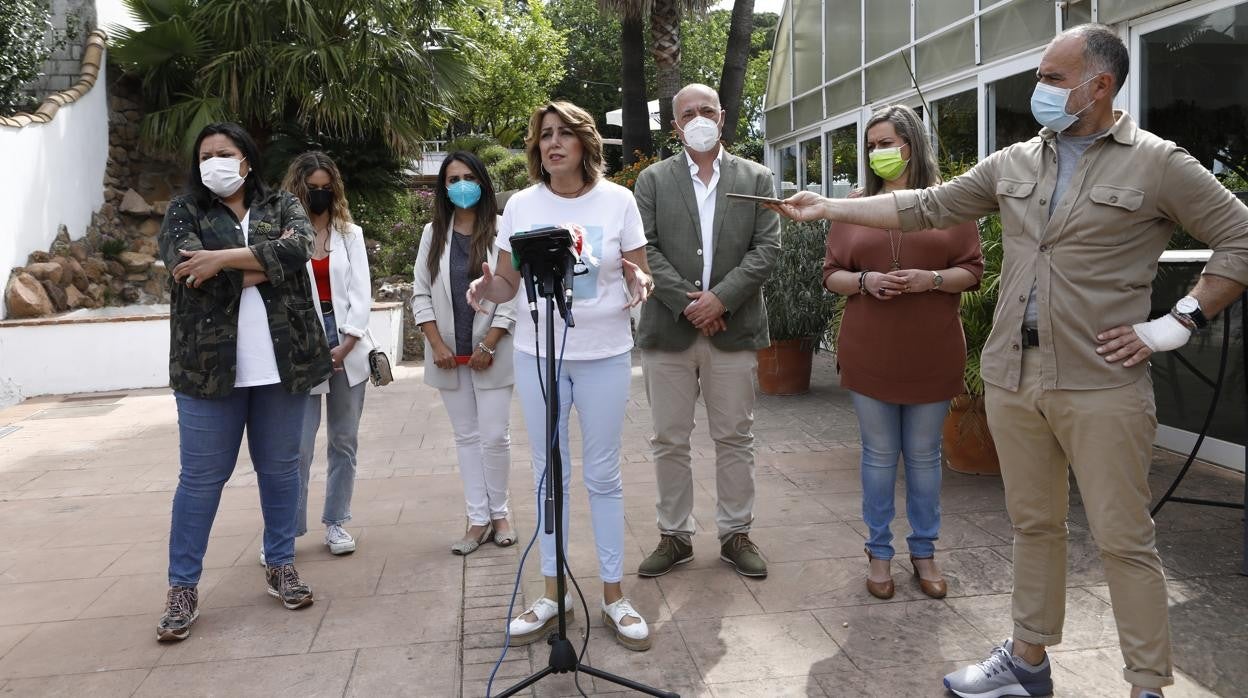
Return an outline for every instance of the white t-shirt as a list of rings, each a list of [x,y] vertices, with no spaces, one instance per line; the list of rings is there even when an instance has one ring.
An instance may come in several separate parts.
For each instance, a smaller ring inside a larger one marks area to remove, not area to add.
[[[239,307],[236,349],[236,378],[234,386],[238,388],[268,385],[280,382],[280,376],[276,362],[273,342],[264,300],[255,286],[243,289]],[[245,245],[248,239],[250,213],[248,209],[241,222]]]
[[[558,197],[543,184],[534,185],[515,194],[507,201],[496,243],[501,250],[511,252],[510,235],[543,227],[576,223],[584,228],[594,256],[598,258],[598,267],[590,266],[587,274],[574,277],[572,310],[575,326],[568,329],[566,347],[561,356],[571,360],[590,360],[611,357],[630,351],[633,345],[627,291],[622,270],[622,253],[644,247],[646,242],[639,211],[631,191],[612,182],[600,179],[591,190],[574,199]],[[521,283],[516,303],[517,318],[514,334],[514,350],[531,355],[545,356],[545,300],[538,298],[540,328],[535,328],[527,309],[526,291]],[[556,310],[554,327],[557,357],[563,344],[564,323]],[[540,344],[535,347],[535,338],[540,338]]]

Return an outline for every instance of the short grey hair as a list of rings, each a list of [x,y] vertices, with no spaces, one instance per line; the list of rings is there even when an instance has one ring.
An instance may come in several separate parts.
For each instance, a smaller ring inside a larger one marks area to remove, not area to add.
[[[679,118],[677,105],[678,101],[685,93],[693,91],[703,91],[714,98],[716,106],[722,109],[717,91],[707,85],[699,83],[690,83],[679,90],[672,98],[672,112],[674,118]]]
[[[1061,33],[1058,37],[1073,36],[1080,36],[1085,40],[1084,53],[1085,64],[1101,72],[1110,73],[1114,79],[1114,95],[1118,93],[1125,83],[1129,68],[1129,54],[1125,45],[1113,29],[1103,24],[1087,23],[1075,26]]]

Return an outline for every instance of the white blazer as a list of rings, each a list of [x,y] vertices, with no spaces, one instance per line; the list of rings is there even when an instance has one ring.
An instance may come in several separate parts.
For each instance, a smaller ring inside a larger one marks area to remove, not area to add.
[[[453,230],[447,230],[447,243],[442,251],[437,279],[432,284],[426,262],[430,253],[432,223],[425,225],[414,266],[412,308],[414,321],[417,326],[435,320],[442,340],[450,347],[455,347],[455,325],[450,283],[450,235],[454,234]],[[515,323],[515,298],[492,309],[493,313],[476,314],[473,323],[472,340],[475,345],[482,341],[491,327],[503,328],[507,332],[496,345],[492,365],[488,368],[473,374],[473,385],[487,389],[504,387],[514,384],[512,334]],[[453,390],[458,388],[458,371],[438,368],[434,363],[431,345],[425,338],[424,382],[434,388]],[[493,267],[497,258],[497,247],[492,245],[486,261]]]
[[[372,303],[371,281],[363,232],[358,225],[352,223],[344,230],[336,228],[331,231],[329,265],[332,304],[340,342],[345,335],[354,336],[360,340],[344,360],[344,367],[349,385],[355,386],[369,377],[368,354],[373,345],[364,335],[368,326]],[[313,301],[319,303],[319,292],[310,259],[305,266],[311,282]],[[327,382],[312,390],[313,394],[324,393],[328,390]]]

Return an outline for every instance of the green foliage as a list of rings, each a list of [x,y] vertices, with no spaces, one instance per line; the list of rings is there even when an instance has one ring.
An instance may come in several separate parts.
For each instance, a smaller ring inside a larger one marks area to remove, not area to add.
[[[762,137],[752,136],[750,137],[737,140],[728,148],[729,152],[739,157],[753,161],[761,164],[765,164],[765,149]]]
[[[634,163],[624,167],[613,175],[609,177],[610,181],[632,190],[641,171],[658,161],[658,155],[649,156],[642,154],[639,150],[636,153],[636,159]]]
[[[0,84],[0,114],[8,114],[31,107],[31,99],[22,93],[22,88],[40,75],[40,68],[51,52],[52,47],[44,38],[52,30],[48,0],[5,0],[0,6]]]
[[[681,55],[681,79],[684,84],[696,82],[719,88],[730,26],[731,9],[713,11],[697,15],[686,14],[682,20]],[[770,64],[771,43],[764,43],[769,31],[774,36],[774,22],[767,24],[775,14],[755,14],[755,28],[751,38],[750,55],[747,64],[740,116],[735,141],[762,135],[760,130],[763,101]]]
[[[767,310],[770,335],[773,340],[813,338],[824,341],[832,325],[836,308],[836,296],[823,289],[821,261],[824,257],[828,225],[826,221],[800,223],[786,220],[782,224],[782,245],[775,267],[762,288]]]
[[[391,276],[399,276],[410,281],[424,225],[432,219],[432,192],[427,189],[397,191],[385,190],[348,196],[355,222],[363,228],[365,239],[372,243],[369,250],[372,274],[375,281]]]
[[[967,348],[967,357],[964,374],[964,379],[971,396],[982,396],[984,392],[981,370],[981,354],[992,327],[994,313],[998,298],[1001,268],[1003,256],[1002,229],[999,215],[993,214],[978,221],[978,225],[984,259],[984,269],[979,288],[974,291],[962,292],[960,300],[960,312]]]
[[[599,10],[598,0],[549,0],[546,4],[546,12],[554,28],[565,34],[567,51],[564,61],[565,73],[551,91],[552,98],[568,100],[584,108],[594,116],[600,131],[616,136],[620,133],[619,127],[605,125],[605,113],[621,107],[620,85],[622,58],[619,45],[621,34],[619,16]],[[647,84],[654,86],[654,72],[652,63],[647,62]]]
[[[114,260],[118,258],[121,253],[125,252],[128,248],[127,244],[125,240],[111,237],[105,237],[100,244],[100,252],[104,258]]]
[[[494,165],[488,167],[487,171],[497,193],[521,189],[529,185],[527,160],[525,156],[520,154],[512,154],[501,160]]]
[[[381,147],[396,158],[410,153],[417,141],[438,132],[449,122],[456,99],[474,83],[476,76],[467,57],[471,45],[453,32],[434,26],[438,11],[458,0],[426,0],[414,3],[398,0],[123,0],[143,29],[120,29],[109,57],[126,72],[140,80],[148,104],[141,131],[146,141],[167,151],[187,150],[204,123],[223,120],[239,121],[265,146],[274,132],[301,133],[310,141]]]
[[[490,146],[497,146],[499,142],[490,135],[477,133],[470,133],[459,136],[447,142],[445,148],[447,153],[459,151],[467,151],[478,155],[485,149]]]
[[[480,75],[456,103],[458,115],[454,124],[466,130],[483,130],[491,134],[503,145],[514,147],[522,136],[532,111],[548,99],[552,88],[562,80],[567,49],[563,32],[553,27],[541,2],[515,2],[508,0],[474,0],[469,3],[460,3],[445,17],[446,23],[478,47],[471,60]]]
[[[478,155],[487,167],[492,166],[513,155],[509,150],[499,145],[495,144],[486,146],[477,152]]]

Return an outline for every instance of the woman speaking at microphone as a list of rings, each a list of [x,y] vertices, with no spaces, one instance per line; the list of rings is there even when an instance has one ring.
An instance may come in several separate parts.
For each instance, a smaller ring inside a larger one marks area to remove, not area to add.
[[[573,290],[574,327],[568,329],[559,317],[552,318],[558,350],[559,446],[563,459],[563,542],[567,545],[571,475],[568,423],[571,406],[576,405],[583,439],[581,466],[588,497],[603,589],[602,618],[621,644],[632,650],[647,650],[651,642],[648,625],[622,592],[624,537],[620,444],[631,377],[632,340],[629,309],[643,303],[654,285],[648,272],[642,222],[631,191],[603,179],[602,140],[589,113],[571,103],[555,101],[538,108],[532,115],[525,141],[530,178],[536,183],[512,196],[505,209],[498,238],[499,254],[493,271],[487,265],[468,289],[468,302],[480,312],[483,301],[505,302],[515,298],[522,279],[512,264],[510,235],[555,224],[569,229],[579,238],[581,259],[588,272],[575,278]],[[537,327],[526,317],[517,322],[515,334],[515,375],[529,436],[538,500],[544,498],[546,462],[545,346],[538,339],[546,336],[544,316]],[[541,534],[540,547],[546,594],[509,624],[512,644],[525,644],[540,639],[558,622],[555,543],[553,534]],[[563,603],[568,619],[573,613],[570,593]]]

